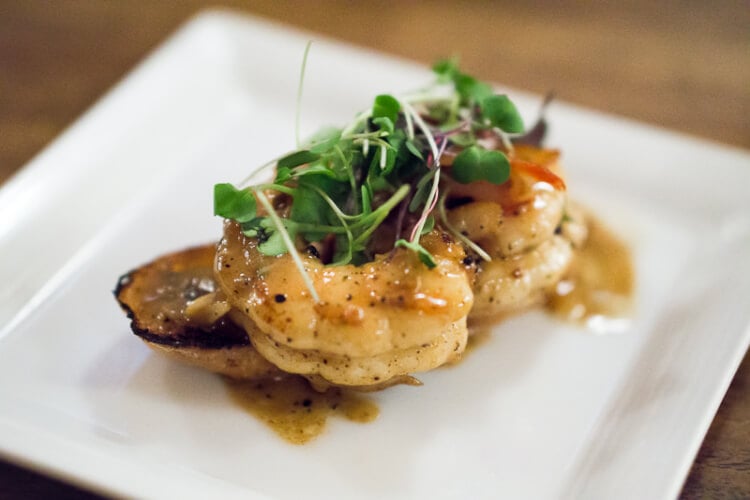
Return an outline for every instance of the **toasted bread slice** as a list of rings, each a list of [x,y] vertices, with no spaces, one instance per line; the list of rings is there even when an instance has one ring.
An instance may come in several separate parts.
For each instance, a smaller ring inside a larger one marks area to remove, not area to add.
[[[251,344],[247,332],[232,321],[226,313],[228,309],[209,304],[209,314],[189,314],[191,307],[200,298],[212,300],[208,295],[216,293],[216,285],[213,276],[215,245],[210,244],[165,255],[120,277],[114,293],[117,300],[130,319],[133,332],[155,351],[182,362],[235,378],[242,379],[260,378],[282,374],[280,370],[260,355]]]

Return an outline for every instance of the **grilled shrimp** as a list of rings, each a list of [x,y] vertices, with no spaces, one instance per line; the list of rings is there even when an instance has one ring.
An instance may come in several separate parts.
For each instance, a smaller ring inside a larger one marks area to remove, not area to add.
[[[320,297],[318,303],[313,299],[300,274],[295,271],[291,255],[265,256],[259,252],[257,239],[245,237],[236,223],[228,222],[216,254],[215,272],[217,280],[236,312],[231,318],[245,325],[254,346],[268,360],[286,372],[297,373],[339,385],[360,386],[383,383],[393,378],[434,368],[460,355],[464,351],[467,335],[466,320],[473,303],[470,281],[462,261],[465,252],[445,234],[435,231],[422,237],[421,244],[434,256],[437,266],[429,270],[413,252],[400,247],[378,256],[373,261],[358,267],[351,265],[326,267],[313,252],[303,256],[304,266]]]

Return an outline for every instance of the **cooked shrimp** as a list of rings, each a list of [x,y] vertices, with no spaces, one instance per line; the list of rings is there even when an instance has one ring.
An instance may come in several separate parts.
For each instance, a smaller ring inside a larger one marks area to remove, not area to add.
[[[393,378],[434,368],[454,358],[464,350],[467,334],[466,319],[473,303],[472,291],[465,267],[462,263],[464,251],[446,235],[434,231],[422,238],[421,243],[434,256],[437,266],[429,270],[413,252],[399,247],[386,254],[377,255],[373,261],[358,267],[352,265],[326,267],[316,255],[308,254],[303,257],[305,271],[311,278],[320,297],[318,303],[313,299],[300,273],[296,272],[291,255],[266,256],[258,252],[258,240],[244,236],[237,223],[225,224],[224,237],[218,248],[216,260],[216,278],[231,304],[239,313],[231,317],[245,324],[253,344],[263,356],[284,371],[322,378],[334,384],[357,386],[381,383]]]
[[[521,254],[494,259],[490,262],[481,262],[474,286],[475,302],[471,315],[472,320],[494,319],[500,316],[525,309],[543,302],[547,292],[563,277],[570,264],[573,252],[570,242],[561,236],[555,236],[533,249]]]
[[[552,150],[542,150],[525,146],[517,146],[511,157],[511,174],[508,181],[500,185],[495,185],[485,181],[479,181],[464,185],[451,180],[445,185],[449,192],[449,204],[458,205],[448,211],[449,221],[454,227],[476,243],[492,256],[505,257],[522,253],[551,238],[563,218],[566,198],[565,185],[561,175],[557,152]]]
[[[482,181],[465,184],[452,183],[447,185],[453,202],[460,204],[448,212],[449,223],[480,246],[493,259],[488,262],[477,260],[477,272],[474,284],[475,302],[470,318],[479,320],[494,318],[544,302],[546,294],[567,272],[573,256],[573,247],[586,238],[586,227],[579,210],[568,208],[564,181],[561,176],[557,152],[519,145],[511,156],[511,178],[501,186]]]

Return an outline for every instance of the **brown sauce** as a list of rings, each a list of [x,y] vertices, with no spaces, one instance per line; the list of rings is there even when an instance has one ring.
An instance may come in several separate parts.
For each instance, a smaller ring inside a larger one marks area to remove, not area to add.
[[[226,379],[229,393],[234,402],[264,423],[283,439],[293,444],[305,444],[323,433],[329,417],[338,416],[354,422],[365,423],[375,420],[380,411],[373,401],[361,395],[339,388],[331,388],[324,392],[315,391],[304,377],[290,375],[263,380],[247,381],[237,381]]]
[[[304,444],[324,433],[329,416],[338,416],[354,422],[367,423],[377,419],[379,410],[375,403],[358,393],[332,387],[324,392],[317,392],[304,377],[290,375],[257,381],[237,381],[226,379],[230,396],[238,405],[263,422],[284,440],[294,444]],[[590,325],[593,318],[616,320],[628,318],[631,308],[631,298],[634,286],[634,272],[629,249],[597,220],[590,220],[589,234],[584,247],[578,249],[569,273],[548,297],[547,310],[566,320]],[[471,323],[467,346],[461,357],[444,366],[450,367],[465,359],[490,340],[493,322]]]
[[[131,309],[141,324],[147,326],[152,333],[169,333],[175,329],[175,323],[186,326],[192,321],[185,313],[190,302],[215,291],[216,287],[212,268],[215,251],[215,244],[191,248],[164,256],[120,278],[116,292],[118,300]]]
[[[613,321],[626,321],[631,312],[634,283],[634,271],[629,250],[625,244],[616,237],[599,221],[592,219],[589,224],[589,234],[583,248],[577,250],[570,270],[566,278],[560,281],[548,298],[547,308],[554,314],[566,320],[585,324],[598,330],[605,321],[614,327]]]
[[[225,379],[229,395],[236,404],[261,421],[287,442],[300,445],[307,443],[324,433],[329,417],[336,416],[358,423],[371,422],[377,418],[379,410],[374,402],[358,393],[333,387],[324,392],[315,391],[304,377],[288,375],[261,380],[240,381]],[[634,272],[628,248],[598,221],[592,219],[589,224],[589,234],[584,247],[578,249],[569,273],[548,297],[547,308],[554,314],[566,320],[586,324],[593,318],[626,319],[630,311],[634,280]],[[467,358],[491,339],[491,326],[502,318],[490,322],[472,323],[466,348],[461,357],[445,366],[452,366]],[[167,280],[168,287],[173,284]]]

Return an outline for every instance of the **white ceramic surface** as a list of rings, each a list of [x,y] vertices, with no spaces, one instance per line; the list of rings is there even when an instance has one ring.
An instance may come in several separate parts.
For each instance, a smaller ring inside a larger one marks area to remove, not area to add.
[[[750,213],[746,199],[750,178],[750,154],[557,102],[550,108],[551,144],[562,148],[573,196],[590,206],[631,245],[637,271],[636,313],[630,328],[618,335],[593,335],[534,312],[497,325],[490,340],[460,365],[426,374],[423,387],[396,387],[374,395],[382,414],[373,424],[360,425],[333,418],[325,434],[302,448],[288,445],[230,401],[219,378],[157,358],[134,337],[110,293],[119,274],[161,253],[218,238],[221,222],[211,216],[211,186],[216,182],[240,180],[250,169],[293,147],[296,85],[301,54],[308,37],[316,40],[309,60],[302,112],[304,132],[347,120],[379,93],[407,91],[430,80],[429,70],[411,63],[226,12],[211,12],[193,19],[0,191],[0,443],[4,456],[107,493],[153,498],[674,498],[750,339]],[[528,118],[532,119],[540,98],[509,90]]]

